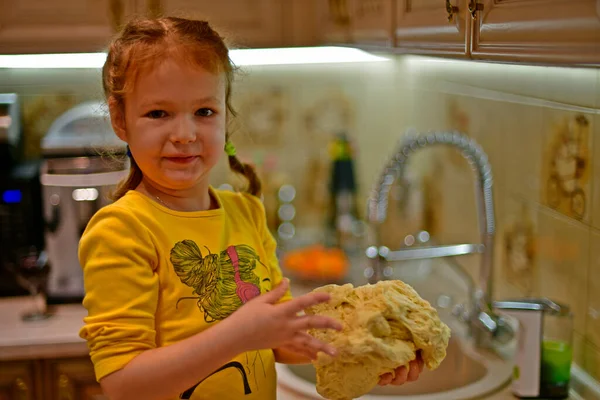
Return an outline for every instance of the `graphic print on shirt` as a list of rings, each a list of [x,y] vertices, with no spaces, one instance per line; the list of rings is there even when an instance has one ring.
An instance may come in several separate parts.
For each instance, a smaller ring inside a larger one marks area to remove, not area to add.
[[[199,308],[203,313],[205,322],[209,323],[221,320],[229,316],[242,305],[253,298],[261,295],[260,284],[260,278],[254,272],[258,262],[262,264],[259,257],[251,246],[243,245],[229,246],[218,254],[212,252],[205,247],[208,254],[203,255],[197,244],[191,240],[185,240],[177,243],[170,252],[170,259],[175,271],[182,283],[192,288],[197,297],[184,297],[179,299],[177,303],[187,299],[195,299]],[[256,362],[259,361],[262,366],[262,372],[266,378],[263,361],[259,351],[255,351],[250,360],[247,352],[245,366],[235,360],[226,364],[214,372],[211,376],[229,368],[237,369],[241,375],[245,395],[252,394],[248,375],[254,378],[255,387],[258,387]],[[198,385],[202,384],[202,381],[180,394],[180,399],[190,399]],[[263,282],[271,280],[266,277]]]
[[[198,297],[184,297],[178,300],[195,299],[199,308],[204,314],[204,320],[209,323],[221,320],[229,316],[242,305],[260,294],[260,278],[254,272],[258,262],[262,264],[259,257],[253,248],[247,245],[241,245],[229,246],[218,254],[212,253],[206,248],[208,254],[203,255],[197,244],[191,240],[184,240],[175,244],[170,253],[170,259],[176,272],[182,283],[194,289],[193,293]]]

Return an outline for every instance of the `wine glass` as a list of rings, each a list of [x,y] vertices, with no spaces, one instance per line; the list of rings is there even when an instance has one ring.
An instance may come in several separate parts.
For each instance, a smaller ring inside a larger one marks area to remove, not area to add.
[[[34,307],[33,309],[23,314],[22,321],[36,321],[48,319],[52,314],[48,312],[45,292],[50,266],[48,259],[47,253],[44,251],[39,252],[36,247],[32,246],[24,250],[17,252],[17,262],[12,268],[17,280],[20,285],[29,291]]]

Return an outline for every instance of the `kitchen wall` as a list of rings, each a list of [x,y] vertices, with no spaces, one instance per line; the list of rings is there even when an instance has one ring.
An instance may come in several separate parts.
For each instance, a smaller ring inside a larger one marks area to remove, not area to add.
[[[358,163],[357,178],[362,194],[357,198],[363,208],[366,188],[388,153],[384,143],[387,136],[378,133],[391,129],[399,134],[402,129],[390,127],[390,122],[398,119],[399,114],[395,113],[394,86],[389,84],[394,80],[396,69],[395,62],[390,61],[358,64],[331,64],[291,66],[245,67],[238,72],[232,101],[240,116],[232,121],[233,139],[241,158],[256,165],[265,185],[265,202],[268,210],[271,227],[276,229],[277,191],[284,184],[294,185],[297,193],[294,203],[296,210],[297,239],[310,242],[322,238],[329,203],[328,186],[330,168],[329,145],[337,134],[346,133],[353,140]],[[0,92],[15,92],[20,95],[23,106],[25,145],[26,157],[38,157],[40,153],[40,140],[57,116],[81,101],[102,99],[100,71],[93,69],[57,70],[0,69]],[[213,184],[217,186],[226,183],[236,186],[244,184],[243,180],[231,173],[223,161],[213,176]],[[363,148],[369,149],[377,147],[377,157],[363,155]],[[382,97],[387,101],[381,105]]]
[[[364,202],[376,175],[408,127],[420,130],[460,130],[478,142],[488,154],[493,168],[497,231],[495,253],[495,297],[546,296],[571,306],[574,313],[575,361],[600,380],[600,70],[473,63],[398,55],[383,63],[327,65],[254,67],[242,70],[233,99],[241,117],[236,120],[234,140],[242,157],[257,164],[267,187],[265,199],[271,223],[275,226],[276,190],[283,184],[293,184],[297,190],[297,225],[307,241],[320,239],[328,203],[327,185],[329,170],[328,145],[336,133],[346,132],[355,143],[360,209],[364,209]],[[453,149],[432,148],[415,155],[408,170],[409,189],[402,196],[397,186],[392,193],[389,220],[384,226],[386,245],[398,247],[406,235],[426,228],[439,243],[478,242],[473,175],[466,161]],[[82,100],[102,98],[98,70],[0,70],[0,92],[15,91],[22,95],[28,157],[39,155],[39,140],[57,115]],[[214,184],[228,182],[234,185],[240,183],[221,164],[214,178]],[[478,272],[478,257],[467,257],[461,261],[475,278]]]
[[[404,57],[397,60],[396,95],[404,97],[403,104],[409,107],[399,125],[424,130],[459,130],[477,141],[487,153],[493,167],[497,229],[495,256],[495,297],[546,296],[569,305],[574,313],[574,355],[576,362],[596,378],[600,379],[600,203],[600,69],[568,69],[460,62],[414,57]],[[444,244],[478,241],[476,205],[473,193],[473,175],[466,161],[455,150],[435,149],[429,151],[427,167],[415,168],[427,182],[436,181],[424,203],[432,203],[435,237]],[[477,275],[478,259],[464,261],[473,276]]]

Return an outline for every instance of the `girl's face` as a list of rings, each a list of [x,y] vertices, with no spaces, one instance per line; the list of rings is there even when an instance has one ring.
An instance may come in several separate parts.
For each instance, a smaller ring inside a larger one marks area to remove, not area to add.
[[[221,74],[216,75],[202,68],[193,66],[168,58],[154,67],[142,70],[138,75],[132,93],[126,96],[125,105],[125,128],[116,133],[129,144],[132,155],[143,173],[144,178],[155,186],[170,190],[180,190],[193,189],[202,183],[207,186],[209,171],[215,166],[224,150],[226,122],[225,79]]]

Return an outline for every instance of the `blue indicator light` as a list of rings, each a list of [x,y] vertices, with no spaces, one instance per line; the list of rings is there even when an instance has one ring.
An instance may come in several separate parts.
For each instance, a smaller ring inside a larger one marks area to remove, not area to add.
[[[20,203],[22,199],[22,192],[19,190],[7,190],[3,192],[2,196],[3,202],[9,204],[13,204]]]

